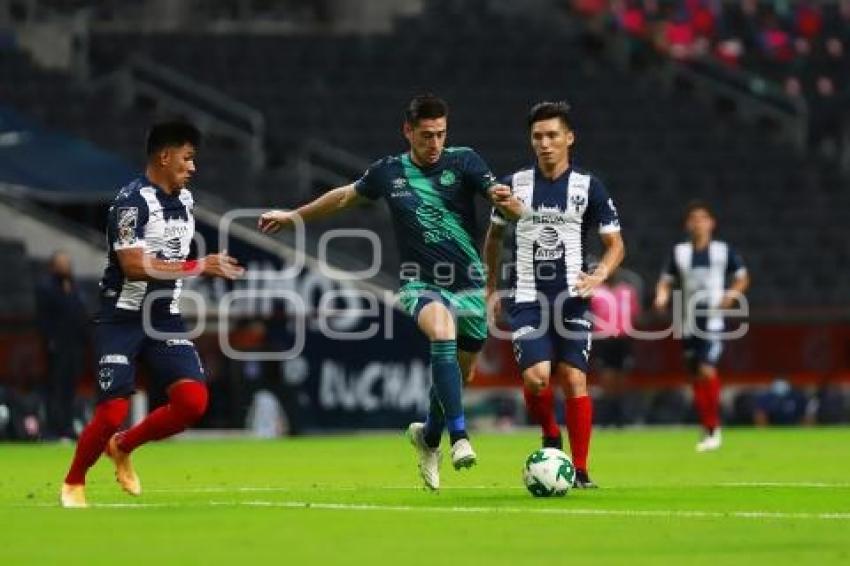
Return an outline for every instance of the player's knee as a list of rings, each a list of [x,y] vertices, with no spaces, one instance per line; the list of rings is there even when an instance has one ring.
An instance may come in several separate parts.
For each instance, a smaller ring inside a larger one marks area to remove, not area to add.
[[[586,380],[578,380],[568,380],[568,386],[570,397],[582,397],[587,395],[588,391],[586,383]]]
[[[579,397],[587,395],[587,381],[586,374],[583,372],[575,369],[571,369],[564,372],[562,376],[564,381],[566,384],[570,397]]]
[[[712,379],[717,377],[717,371],[715,367],[711,365],[707,364],[700,364],[698,371],[698,377],[702,379]]]
[[[526,373],[524,376],[524,383],[526,388],[533,394],[537,395],[548,386],[549,378],[542,372],[532,371]]]
[[[200,419],[206,411],[208,400],[208,390],[204,384],[196,381],[190,381],[178,384],[173,390],[170,401],[174,410],[179,412],[187,421],[194,422]]]
[[[456,340],[456,329],[453,317],[450,310],[441,304],[434,302],[426,306],[419,315],[419,326],[431,341],[440,340]]]

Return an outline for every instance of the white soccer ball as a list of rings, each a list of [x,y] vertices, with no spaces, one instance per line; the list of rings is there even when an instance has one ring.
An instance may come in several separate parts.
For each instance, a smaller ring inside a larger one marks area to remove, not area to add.
[[[564,496],[573,485],[575,477],[575,469],[571,460],[563,451],[553,448],[544,448],[535,451],[527,459],[523,471],[523,477],[524,483],[530,493],[536,497]]]

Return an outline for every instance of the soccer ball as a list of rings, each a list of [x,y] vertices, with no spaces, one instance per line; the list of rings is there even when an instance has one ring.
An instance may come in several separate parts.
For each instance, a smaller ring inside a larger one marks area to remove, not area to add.
[[[553,448],[543,448],[534,452],[527,458],[523,471],[523,478],[525,486],[534,497],[564,496],[572,486],[575,476],[575,469],[571,460],[563,451]]]

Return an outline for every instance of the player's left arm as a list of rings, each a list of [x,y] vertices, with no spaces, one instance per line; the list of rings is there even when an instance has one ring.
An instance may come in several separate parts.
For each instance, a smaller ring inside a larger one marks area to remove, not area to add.
[[[614,232],[600,233],[600,238],[602,241],[605,251],[601,259],[591,273],[580,273],[578,277],[578,281],[576,285],[577,290],[582,297],[587,297],[591,295],[594,289],[607,280],[610,275],[620,266],[625,256],[625,243],[619,230]]]
[[[749,288],[751,281],[749,273],[740,256],[729,247],[729,257],[727,261],[727,274],[732,276],[732,282],[725,292],[719,306],[722,309],[728,309],[733,307],[737,301],[746,291]]]
[[[588,205],[585,215],[585,221],[597,226],[605,250],[601,259],[591,273],[579,273],[576,289],[581,296],[586,297],[592,295],[594,289],[606,280],[621,264],[625,256],[625,244],[621,234],[618,213],[613,201],[602,184],[594,178],[591,183],[588,193]]]
[[[472,186],[473,190],[484,197],[507,219],[513,221],[518,219],[522,215],[524,207],[523,203],[513,195],[512,190],[508,185],[499,182],[486,163],[474,150],[468,149],[464,155],[463,168],[464,181]]]

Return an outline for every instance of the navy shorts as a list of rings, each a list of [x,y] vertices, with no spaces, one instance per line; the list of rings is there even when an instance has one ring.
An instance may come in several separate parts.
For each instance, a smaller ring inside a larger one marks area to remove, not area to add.
[[[722,341],[718,338],[708,338],[692,336],[683,337],[684,358],[686,366],[691,373],[696,373],[701,364],[707,364],[716,367],[723,351],[723,346]]]
[[[137,359],[142,359],[150,370],[154,384],[166,388],[178,380],[184,379],[205,380],[199,356],[193,343],[185,337],[185,325],[179,315],[154,321],[153,325],[156,331],[170,334],[170,337],[153,337],[146,334],[141,319],[100,321],[94,325],[95,358],[97,363],[96,374],[98,389],[98,402],[109,399],[130,396],[135,390],[135,364]]]
[[[543,361],[550,361],[554,364],[564,362],[586,373],[588,372],[592,337],[592,324],[588,319],[589,301],[582,299],[571,299],[566,301],[558,308],[554,301],[542,307],[540,302],[516,303],[512,302],[508,303],[508,316],[512,333],[514,354],[521,372]]]

